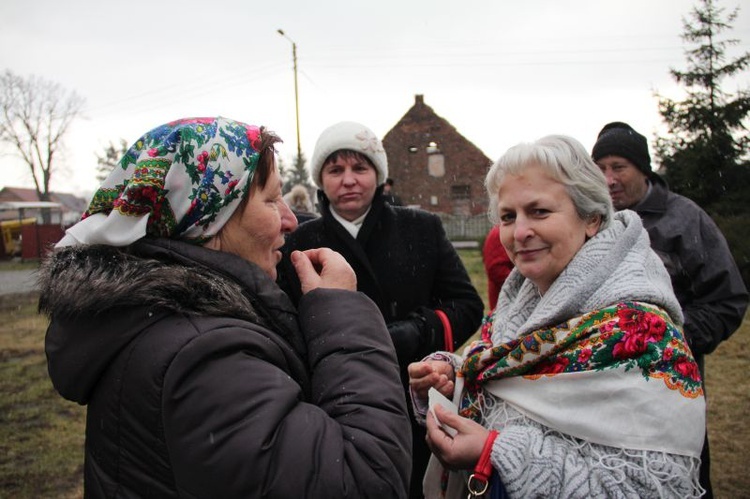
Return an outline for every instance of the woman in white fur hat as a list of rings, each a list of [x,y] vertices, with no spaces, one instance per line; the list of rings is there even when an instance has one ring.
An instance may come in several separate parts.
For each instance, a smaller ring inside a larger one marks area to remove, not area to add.
[[[321,217],[302,225],[288,237],[284,250],[287,257],[292,251],[326,246],[342,254],[354,269],[357,276],[357,288],[377,304],[385,319],[399,358],[404,386],[408,386],[407,366],[430,352],[446,349],[452,350],[463,343],[477,330],[482,318],[483,304],[455,250],[447,238],[439,217],[424,211],[388,205],[381,194],[388,174],[387,156],[380,140],[367,126],[353,122],[340,122],[326,129],[319,138],[309,165],[312,179],[318,187]],[[415,424],[412,429],[414,446],[411,497],[422,497],[421,482],[429,456],[422,427]],[[280,266],[280,283],[294,300],[300,296],[299,284],[286,257]]]

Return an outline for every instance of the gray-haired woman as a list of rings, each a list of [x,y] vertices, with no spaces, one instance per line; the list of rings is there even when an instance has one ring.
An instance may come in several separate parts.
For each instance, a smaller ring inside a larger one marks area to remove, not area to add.
[[[698,497],[702,491],[697,480],[706,408],[698,369],[681,330],[682,315],[665,268],[651,247],[638,215],[627,210],[614,214],[604,177],[580,143],[568,137],[552,136],[513,147],[492,166],[485,181],[500,228],[500,238],[515,267],[501,289],[497,310],[484,328],[481,340],[467,348],[462,357],[441,353],[409,366],[414,403],[424,411],[430,386],[459,403],[460,416],[436,406],[433,416],[426,417],[427,437],[434,456],[424,481],[427,498],[447,491],[447,497],[466,497],[468,472],[451,473],[447,482],[440,463],[450,470],[475,470],[468,484],[473,490],[489,482],[494,497]],[[443,431],[436,420],[454,430]]]

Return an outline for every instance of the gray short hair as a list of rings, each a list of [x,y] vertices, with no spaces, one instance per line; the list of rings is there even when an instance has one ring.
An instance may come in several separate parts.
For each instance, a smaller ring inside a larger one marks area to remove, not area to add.
[[[599,231],[610,226],[614,211],[606,180],[600,169],[593,161],[581,143],[572,137],[560,135],[549,135],[531,143],[521,143],[512,147],[492,165],[485,179],[485,184],[489,197],[489,215],[494,224],[498,222],[497,208],[499,188],[506,174],[517,174],[530,165],[539,165],[553,178],[563,184],[574,205],[581,220],[589,220],[592,216],[601,215],[602,221]]]

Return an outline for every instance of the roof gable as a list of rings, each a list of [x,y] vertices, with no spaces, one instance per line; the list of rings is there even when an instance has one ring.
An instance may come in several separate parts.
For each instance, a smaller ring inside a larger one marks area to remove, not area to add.
[[[489,164],[491,160],[475,145],[458,131],[448,120],[440,116],[428,105],[424,103],[423,95],[417,94],[415,97],[415,103],[383,138],[384,144],[389,142],[397,136],[415,134],[419,134],[431,136],[449,137],[453,140],[457,140],[463,143],[463,147],[475,154],[479,154],[487,160],[485,161]]]

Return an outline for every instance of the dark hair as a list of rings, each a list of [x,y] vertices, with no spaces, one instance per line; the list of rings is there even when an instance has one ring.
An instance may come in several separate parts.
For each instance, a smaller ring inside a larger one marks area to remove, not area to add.
[[[364,161],[374,169],[377,171],[377,169],[373,163],[368,156],[362,153],[348,149],[340,149],[335,151],[328,156],[323,163],[321,169],[321,176],[322,174],[322,168],[328,164],[336,161],[340,158],[345,159],[353,158],[359,161]]]
[[[260,142],[259,150],[260,154],[254,177],[250,189],[250,193],[257,188],[263,189],[266,184],[275,164],[275,155],[276,151],[274,145],[283,141],[273,132],[268,130],[264,127],[261,127]]]

